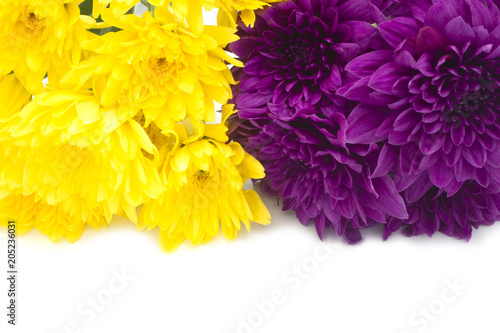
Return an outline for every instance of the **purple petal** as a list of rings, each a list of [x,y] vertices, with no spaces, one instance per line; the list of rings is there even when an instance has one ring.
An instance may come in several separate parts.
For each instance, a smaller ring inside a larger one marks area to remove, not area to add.
[[[433,67],[433,63],[434,53],[430,52],[424,52],[419,58],[416,64],[415,68],[419,70],[420,72],[426,76],[431,77],[435,76],[437,74],[435,68]]]
[[[387,63],[382,66],[374,72],[369,81],[368,86],[377,91],[387,94],[392,94],[392,88],[400,77],[404,76],[405,72],[404,68],[394,63]]]
[[[454,177],[454,173],[453,168],[448,167],[443,161],[439,161],[441,162],[436,163],[433,167],[428,170],[430,179],[435,186],[442,188],[448,185]]]
[[[380,107],[364,104],[358,104],[353,110],[347,119],[348,125],[346,133],[346,142],[354,144],[357,143],[362,143],[366,144],[379,142],[383,139],[375,135],[379,126],[385,118],[388,110]]]
[[[351,191],[348,196],[343,200],[341,200],[337,201],[337,204],[335,208],[341,215],[348,218],[352,218],[356,212],[355,196]]]
[[[476,142],[470,147],[464,147],[462,150],[462,154],[463,156],[473,167],[480,168],[484,167],[485,164],[487,159],[487,151],[477,142]]]
[[[254,37],[243,37],[236,41],[229,44],[229,49],[239,57],[243,59],[248,59],[252,53],[262,45],[264,44],[264,40],[262,38]]]
[[[343,41],[343,42],[352,43],[359,45],[360,51],[366,50],[370,44],[372,39],[377,33],[377,29],[367,22],[361,21],[349,21],[341,23],[349,27],[352,33],[349,39]]]
[[[421,29],[418,33],[416,42],[416,46],[418,54],[421,54],[425,52],[430,51],[441,50],[448,45],[448,41],[439,31],[432,27],[428,26]]]
[[[474,39],[475,36],[474,31],[470,25],[466,23],[462,17],[458,16],[451,20],[445,27],[444,31],[446,36],[451,43],[457,45],[462,45]]]
[[[375,169],[370,178],[374,178],[383,176],[387,175],[390,171],[394,171],[396,167],[398,160],[398,149],[392,146],[388,145],[384,145],[381,150],[379,156],[377,165]]]
[[[359,77],[364,77],[368,76],[372,74],[385,63],[392,61],[393,57],[393,52],[386,50],[379,51],[375,51],[361,55],[354,59],[346,65],[345,70],[350,72]]]
[[[375,203],[382,211],[392,216],[397,218],[404,219],[408,218],[408,214],[406,210],[406,207],[402,198],[398,192],[394,183],[392,179],[388,176],[385,176],[372,179],[373,184],[375,189],[379,196]]]
[[[249,108],[257,108],[264,105],[271,100],[271,95],[262,95],[255,93],[256,94],[250,93],[242,93],[237,96],[236,102],[237,108],[242,108],[240,109]]]
[[[460,182],[472,179],[472,178],[475,174],[474,171],[474,167],[471,166],[464,158],[460,158],[457,162],[454,167],[455,175],[456,179]]]
[[[418,33],[421,26],[420,22],[413,18],[401,17],[397,17],[382,23],[378,26],[381,34],[384,39],[394,48],[398,47],[407,37],[412,36],[417,36]]]
[[[419,142],[419,148],[421,152],[425,155],[430,155],[435,153],[439,150],[440,150],[444,142],[445,136],[439,133],[435,133],[437,134],[422,134],[422,136]]]
[[[458,14],[453,4],[446,2],[440,2],[433,5],[428,11],[426,16],[424,26],[431,26],[435,28],[440,31],[443,31],[445,27],[452,19],[457,17]]]
[[[367,85],[371,77],[366,77],[361,79],[355,83],[351,86],[345,86],[339,89],[338,92],[340,95],[348,99],[356,101],[363,103],[375,105],[387,106],[387,102],[386,104],[385,101],[381,101],[377,104],[377,100],[374,100],[371,95],[373,89],[367,86]]]
[[[396,119],[394,123],[394,130],[399,131],[403,131],[408,130],[413,128],[420,122],[421,118],[421,117],[414,109],[410,108],[400,114]]]
[[[482,3],[478,1],[469,1],[469,6],[471,13],[472,27],[478,27],[483,26],[488,30],[496,28],[498,25],[498,19],[493,14],[492,10]]]
[[[406,202],[410,204],[415,202],[422,198],[423,195],[432,188],[433,184],[428,176],[424,174],[413,182],[404,193],[405,198]]]
[[[464,139],[465,133],[465,127],[461,124],[455,124],[451,129],[450,134],[451,132],[451,138],[454,144],[457,146],[462,144]]]

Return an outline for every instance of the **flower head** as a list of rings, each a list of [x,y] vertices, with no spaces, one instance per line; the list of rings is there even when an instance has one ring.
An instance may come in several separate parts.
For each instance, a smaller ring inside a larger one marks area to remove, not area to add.
[[[334,93],[342,84],[343,68],[348,61],[371,47],[373,39],[377,34],[377,29],[372,25],[376,20],[375,12],[382,15],[378,7],[367,1],[362,0],[344,1],[317,0],[307,1],[294,0],[275,4],[257,13],[257,18],[253,28],[240,24],[239,32],[240,40],[232,43],[228,46],[245,64],[244,70],[234,69],[235,77],[240,83],[234,90],[236,107],[241,111],[264,107],[270,105],[290,112],[294,114],[305,108],[314,108],[333,103],[339,103]]]
[[[416,18],[402,16],[391,19],[378,25],[381,34],[387,44],[387,49],[371,52],[360,56],[348,64],[346,70],[358,78],[339,90],[343,96],[363,103],[363,113],[355,115],[358,119],[346,142],[357,142],[360,135],[372,143],[383,141],[389,145],[392,157],[380,162],[386,170],[397,169],[397,174],[406,179],[402,189],[428,171],[432,184],[447,191],[449,195],[455,194],[466,181],[473,180],[485,187],[498,186],[500,179],[500,100],[499,96],[500,80],[500,40],[497,35],[500,25],[497,7],[489,2],[486,6],[484,1],[441,0],[433,2],[409,2],[411,12],[417,12]]]
[[[154,161],[146,156],[143,151],[159,159],[158,152],[143,129],[135,120],[131,120],[131,111],[111,107],[103,108],[98,101],[98,91],[81,90],[72,92],[56,91],[36,95],[34,100],[3,124],[0,134],[0,173],[2,177],[0,183],[2,218],[10,218],[27,228],[35,226],[55,241],[64,236],[71,241],[76,240],[87,224],[96,227],[110,221],[113,214],[122,214],[136,222],[136,208],[150,198],[157,198],[161,192],[162,186]]]
[[[80,44],[87,39],[87,33],[85,29],[89,24],[80,17],[79,4],[83,0],[5,0],[0,2],[0,20],[2,24],[0,31],[0,75],[8,74],[13,71],[31,93],[35,93],[43,91],[42,81],[48,72],[50,83],[55,87],[61,75],[81,59]]]
[[[148,123],[154,120],[159,127],[166,130],[172,129],[175,123],[189,117],[195,123],[204,120],[211,122],[216,118],[213,100],[223,104],[231,97],[230,83],[234,83],[224,60],[239,66],[239,63],[224,52],[221,46],[235,39],[232,29],[220,27],[206,27],[203,34],[195,35],[165,7],[157,7],[153,18],[148,11],[141,18],[135,15],[125,15],[116,19],[108,9],[102,13],[103,20],[123,30],[115,33],[109,33],[84,43],[83,47],[96,53],[95,58],[82,62],[65,78],[65,82],[75,82],[82,86],[90,78],[95,81],[103,81],[104,85],[101,102],[106,107],[117,101],[124,105],[129,105],[137,110],[142,110]]]
[[[151,229],[157,226],[160,228],[160,239],[162,248],[169,252],[175,251],[180,244],[187,238],[196,245],[205,243],[218,234],[220,228],[227,239],[235,239],[242,222],[249,231],[251,221],[261,224],[269,224],[270,215],[256,192],[252,190],[242,190],[243,184],[250,178],[264,178],[263,169],[259,162],[245,152],[238,143],[224,143],[228,139],[225,133],[227,129],[223,124],[213,125],[200,125],[197,132],[190,136],[185,128],[180,125],[170,135],[176,142],[168,154],[161,174],[165,184],[165,190],[159,199],[150,201],[143,206],[140,213],[141,227]],[[224,112],[230,112],[230,106],[224,106]]]
[[[17,234],[24,234],[34,228],[38,229],[53,241],[57,241],[64,237],[70,242],[76,241],[80,236],[85,226],[90,225],[96,228],[105,223],[102,214],[91,211],[79,196],[71,195],[62,203],[52,205],[48,204],[46,200],[36,193],[28,194],[24,192],[24,172],[26,165],[23,158],[16,158],[19,151],[13,144],[8,125],[12,123],[11,119],[18,118],[23,107],[29,103],[32,96],[17,79],[14,74],[0,77],[0,100],[5,107],[0,117],[0,136],[2,152],[0,158],[2,164],[0,182],[0,225],[7,227],[9,221],[15,221]]]
[[[388,216],[407,217],[405,206],[391,178],[387,175],[372,177],[379,153],[377,145],[346,145],[345,141],[347,122],[343,113],[335,112],[329,114],[324,110],[327,115],[317,114],[287,122],[277,119],[263,118],[243,121],[231,119],[240,124],[240,129],[233,131],[231,138],[245,143],[245,149],[255,156],[263,165],[266,171],[266,177],[260,182],[263,192],[274,195],[283,200],[283,210],[295,210],[299,221],[305,225],[314,220],[318,234],[322,238],[324,229],[331,227],[349,243],[355,243],[361,239],[360,229],[379,223],[385,223]]]

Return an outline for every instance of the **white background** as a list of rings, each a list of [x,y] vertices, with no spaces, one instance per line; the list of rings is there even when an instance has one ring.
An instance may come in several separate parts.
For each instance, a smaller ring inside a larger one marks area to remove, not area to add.
[[[3,278],[0,284],[2,309],[1,332],[36,332],[46,333],[79,332],[105,333],[114,332],[202,332],[206,333],[295,332],[353,332],[386,333],[499,332],[500,273],[498,255],[500,248],[500,225],[475,230],[472,240],[468,243],[443,236],[407,238],[395,233],[386,243],[381,240],[381,228],[375,228],[364,233],[364,241],[351,247],[330,232],[323,243],[332,249],[330,254],[322,247],[313,226],[303,227],[291,213],[282,213],[277,206],[274,198],[262,196],[274,217],[270,226],[253,225],[251,232],[242,231],[235,242],[219,237],[207,245],[196,247],[184,244],[172,255],[164,255],[158,247],[158,232],[138,232],[131,222],[118,218],[104,231],[88,229],[76,244],[61,243],[53,244],[36,230],[18,239],[19,277],[18,326],[11,328],[6,323],[7,286]],[[3,228],[1,250],[2,271],[6,272],[6,232]],[[122,286],[113,276],[123,271],[134,279]],[[90,298],[97,298],[100,312],[92,309],[87,303]],[[272,294],[282,292],[279,303],[269,307]],[[425,320],[418,311],[428,307],[432,320]],[[456,291],[448,290],[448,283],[458,283],[463,290]],[[72,321],[77,323],[79,330],[71,330]],[[259,310],[255,303],[264,304],[264,310]],[[417,325],[409,323],[411,319],[418,321]],[[299,268],[302,273],[295,273],[294,268]]]
[[[500,332],[499,312],[500,308],[500,272],[499,268],[500,226],[484,227],[474,232],[472,240],[468,243],[443,236],[406,238],[396,233],[383,243],[381,227],[364,231],[364,241],[351,247],[328,230],[324,244],[317,237],[314,226],[303,227],[292,213],[282,213],[274,198],[262,196],[274,219],[270,226],[253,225],[252,232],[241,231],[236,241],[227,241],[221,235],[206,246],[194,247],[185,242],[172,256],[163,254],[158,245],[158,231],[138,232],[130,221],[117,217],[106,230],[98,231],[89,228],[76,244],[61,243],[53,244],[36,230],[18,239],[18,326],[7,325],[6,236],[6,229],[0,229],[0,276],[1,332],[51,333],[74,332],[108,333],[113,332],[174,332],[233,333],[298,332],[385,333]],[[123,273],[131,279],[121,283],[115,276]],[[213,12],[206,22],[215,23]],[[96,310],[91,307],[92,298],[97,301]],[[449,285],[458,284],[458,288],[450,289]],[[428,318],[421,311],[428,311]]]

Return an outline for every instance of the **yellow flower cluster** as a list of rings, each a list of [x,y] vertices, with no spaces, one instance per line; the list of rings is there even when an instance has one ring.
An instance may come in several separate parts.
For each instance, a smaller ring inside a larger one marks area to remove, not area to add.
[[[234,112],[232,105],[226,104],[231,97],[231,85],[234,81],[227,65],[242,66],[239,62],[226,53],[222,47],[236,39],[234,25],[204,26],[200,16],[202,6],[208,9],[216,7],[234,19],[237,11],[259,8],[266,3],[261,1],[206,0],[150,1],[149,10],[140,17],[128,11],[139,1],[133,0],[31,0],[5,0],[0,3],[0,19],[4,22],[0,31],[0,103],[4,106],[0,112],[0,226],[15,220],[19,235],[36,228],[55,242],[64,237],[69,242],[77,241],[87,225],[97,229],[106,226],[115,214],[127,217],[143,229],[159,229],[162,249],[173,252],[186,238],[196,245],[207,242],[221,231],[229,239],[234,239],[242,224],[250,230],[250,223],[268,224],[271,217],[255,190],[243,190],[243,184],[250,178],[264,178],[263,167],[236,142],[228,142],[226,120]],[[222,121],[216,125],[215,101],[222,104]],[[92,16],[80,15],[80,6],[93,4]]]

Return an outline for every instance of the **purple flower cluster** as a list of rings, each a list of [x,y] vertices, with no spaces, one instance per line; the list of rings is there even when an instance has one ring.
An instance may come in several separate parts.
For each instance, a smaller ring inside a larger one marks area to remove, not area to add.
[[[331,227],[351,244],[361,240],[360,229],[379,223],[384,224],[384,239],[402,227],[405,235],[432,234],[438,231],[451,236],[469,239],[473,228],[500,220],[500,10],[494,0],[293,0],[278,3],[258,13],[253,28],[240,24],[238,40],[228,46],[245,64],[244,69],[232,69],[238,83],[232,91],[238,115],[230,121],[231,139],[238,141],[265,166],[267,176],[262,182],[262,190],[282,200],[284,210],[294,209],[303,225],[314,220],[320,238],[325,228]]]

